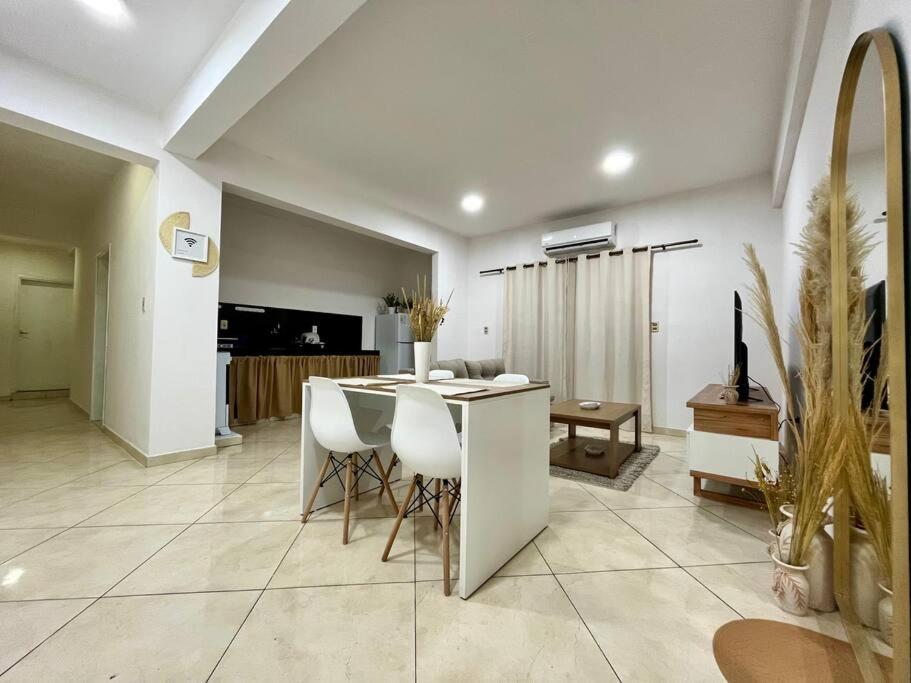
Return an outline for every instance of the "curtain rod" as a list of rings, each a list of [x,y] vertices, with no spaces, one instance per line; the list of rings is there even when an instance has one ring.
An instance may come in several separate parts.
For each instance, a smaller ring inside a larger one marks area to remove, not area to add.
[[[637,247],[635,247],[630,251],[637,253],[648,251],[660,253],[668,251],[673,251],[681,249],[696,248],[703,246],[697,238],[690,239],[661,244]],[[479,271],[479,275],[489,275],[502,274],[508,270],[516,270],[518,266],[509,266],[507,267],[497,268]],[[547,265],[548,261],[541,261],[532,263],[522,264],[522,268],[530,268],[536,265],[543,267]],[[563,263],[568,261],[572,262],[577,261],[579,257],[567,257],[569,258],[555,260],[555,263]],[[607,252],[609,257],[624,254],[624,249]],[[594,259],[600,257],[602,253],[586,254],[585,259]]]

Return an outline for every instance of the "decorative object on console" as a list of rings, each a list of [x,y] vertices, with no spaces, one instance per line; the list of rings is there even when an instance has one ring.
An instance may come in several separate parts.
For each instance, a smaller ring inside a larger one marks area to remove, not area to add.
[[[740,377],[740,366],[736,365],[732,370],[729,366],[721,396],[727,404],[734,404],[738,402],[739,398],[739,386],[738,381]]]
[[[419,277],[417,291],[413,292],[410,301],[403,288],[403,294],[407,305],[412,334],[414,338],[415,372],[415,380],[420,383],[425,383],[429,380],[430,360],[430,345],[448,310],[449,301],[451,300],[452,291],[444,304],[442,300],[436,302],[428,295],[426,279],[426,275],[422,283]]]
[[[600,407],[601,403],[596,401],[581,401],[578,406],[584,410],[596,410]]]

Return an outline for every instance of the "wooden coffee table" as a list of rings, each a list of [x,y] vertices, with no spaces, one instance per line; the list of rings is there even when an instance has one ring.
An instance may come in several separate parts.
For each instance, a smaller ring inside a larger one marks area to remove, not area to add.
[[[601,475],[613,478],[617,476],[620,466],[631,453],[641,450],[641,408],[640,404],[602,402],[597,410],[586,410],[578,407],[582,399],[571,399],[551,406],[550,421],[569,425],[569,438],[551,447],[550,464],[562,467]],[[635,417],[635,445],[620,443],[619,432],[620,425]],[[576,426],[584,426],[610,431],[610,440],[576,436]],[[585,449],[589,444],[604,449],[603,455],[591,456],[585,453]]]

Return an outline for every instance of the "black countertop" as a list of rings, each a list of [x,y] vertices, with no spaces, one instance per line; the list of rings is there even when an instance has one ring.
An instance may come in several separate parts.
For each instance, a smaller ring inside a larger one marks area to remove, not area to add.
[[[288,349],[268,350],[255,352],[229,349],[219,349],[219,351],[225,351],[231,353],[232,357],[278,356],[378,356],[380,352],[376,350],[344,351],[321,350],[317,349],[313,350]]]

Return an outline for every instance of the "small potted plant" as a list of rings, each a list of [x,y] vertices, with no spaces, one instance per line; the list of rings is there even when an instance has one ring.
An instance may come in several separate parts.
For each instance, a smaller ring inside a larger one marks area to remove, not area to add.
[[[447,312],[452,293],[445,303],[441,300],[437,302],[428,295],[426,277],[422,283],[418,278],[418,290],[409,298],[403,289],[404,300],[409,316],[411,329],[414,340],[415,372],[415,378],[417,382],[426,383],[429,379],[430,348],[432,340],[443,319]]]
[[[382,302],[386,305],[387,309],[387,313],[396,313],[399,306],[400,306],[400,302],[396,294],[392,292],[389,292],[382,297]]]

